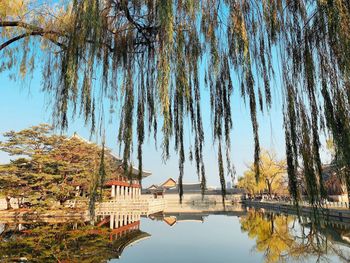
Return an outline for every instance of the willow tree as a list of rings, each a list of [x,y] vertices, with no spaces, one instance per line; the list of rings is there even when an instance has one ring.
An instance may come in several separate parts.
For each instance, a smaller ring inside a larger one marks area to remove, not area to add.
[[[205,86],[209,88],[212,117],[212,136],[218,147],[219,174],[223,192],[225,195],[225,173],[230,173],[230,132],[232,128],[231,96],[234,89],[239,91],[243,100],[249,105],[255,145],[254,155],[256,175],[259,175],[259,143],[257,111],[269,111],[272,101],[273,88],[283,97],[284,126],[290,191],[297,202],[297,180],[298,168],[303,167],[311,202],[318,204],[322,198],[322,171],[319,150],[320,146],[319,131],[327,132],[333,137],[339,166],[345,170],[347,186],[350,187],[350,128],[349,124],[350,88],[349,74],[350,64],[350,5],[348,0],[233,0],[166,0],[77,0],[52,4],[37,3],[33,0],[5,0],[0,3],[1,51],[1,70],[18,69],[23,77],[32,71],[35,65],[42,65],[44,90],[53,95],[56,124],[64,128],[68,126],[68,110],[82,114],[93,131],[100,119],[97,114],[103,110],[104,98],[110,98],[112,107],[121,106],[121,112],[118,138],[123,146],[124,165],[128,165],[133,149],[133,137],[137,138],[137,154],[140,168],[142,168],[142,146],[146,134],[156,133],[161,125],[163,157],[168,159],[171,137],[179,157],[179,181],[181,186],[185,158],[184,131],[190,128],[193,132],[193,142],[189,155],[195,157],[197,171],[204,189],[205,177],[203,158],[204,135],[201,111],[201,95]],[[272,84],[276,78],[280,79],[278,87]],[[185,119],[190,119],[190,127],[185,126]],[[227,162],[227,172],[223,167]],[[138,120],[132,121],[137,114]]]

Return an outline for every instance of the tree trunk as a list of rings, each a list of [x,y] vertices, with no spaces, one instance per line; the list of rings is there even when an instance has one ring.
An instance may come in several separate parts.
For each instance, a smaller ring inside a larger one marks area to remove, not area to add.
[[[271,214],[271,219],[270,217],[271,223],[271,234],[274,234],[275,227],[274,222],[274,216],[275,215]]]
[[[7,195],[5,199],[6,199],[7,206],[7,210],[12,209],[10,201],[11,199],[12,198],[8,196]]]
[[[271,198],[272,195],[272,183],[268,181],[270,180],[266,180],[267,187],[268,189],[268,193]]]

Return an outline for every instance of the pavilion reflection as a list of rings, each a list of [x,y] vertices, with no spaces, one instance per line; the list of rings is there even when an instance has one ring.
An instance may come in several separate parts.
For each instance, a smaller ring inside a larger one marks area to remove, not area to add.
[[[166,214],[162,213],[158,213],[156,214],[150,215],[149,218],[153,220],[161,221],[165,222],[168,226],[173,226],[178,223],[183,222],[192,222],[203,223],[208,214],[204,213],[168,213]]]
[[[189,202],[181,204],[177,203],[168,203],[167,207],[164,211],[150,215],[149,218],[153,220],[162,221],[166,223],[167,225],[172,226],[182,222],[191,222],[204,223],[207,217],[211,215],[223,215],[227,216],[240,217],[246,215],[246,208],[240,204],[223,205],[222,203],[211,203],[211,204],[204,202]]]
[[[106,262],[112,259],[118,259],[126,248],[150,237],[148,233],[141,231],[140,226],[140,215],[131,211],[120,212],[120,213],[97,217],[96,225],[91,225],[89,221],[82,220],[78,221],[72,221],[68,218],[56,218],[46,219],[45,222],[17,221],[0,223],[0,262]]]
[[[141,234],[138,239],[133,240],[135,241],[139,241],[139,239],[144,239],[150,237],[150,235],[140,231],[141,215],[140,211],[126,211],[122,212],[109,213],[109,215],[97,216],[97,227],[104,227],[109,226],[110,232],[110,240],[117,240],[131,234],[130,236],[137,237],[136,233],[137,234]],[[134,242],[131,242],[129,245]]]

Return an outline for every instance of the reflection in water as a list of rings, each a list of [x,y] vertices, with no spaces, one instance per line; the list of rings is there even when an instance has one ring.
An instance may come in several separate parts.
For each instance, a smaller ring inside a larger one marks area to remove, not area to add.
[[[343,225],[343,229],[336,226],[340,224],[335,223],[335,227],[330,223],[321,222],[317,224],[302,216],[300,224],[295,216],[277,214],[269,212],[264,213],[258,211],[250,210],[246,215],[240,219],[242,232],[247,232],[249,237],[256,240],[255,250],[264,254],[265,262],[296,261],[304,261],[308,258],[312,258],[315,261],[328,261],[330,256],[334,256],[339,260],[345,262],[350,262],[350,253],[343,250],[343,246],[350,247],[349,239],[345,239],[350,235],[349,225]]]
[[[249,254],[253,253],[255,261],[250,261],[246,258],[239,258],[239,262],[315,262],[315,261],[350,262],[350,225],[343,222],[323,222],[316,224],[307,218],[301,218],[300,222],[295,216],[244,209],[233,206],[224,212],[221,207],[210,207],[198,209],[191,207],[178,207],[172,211],[151,215],[146,224],[146,230],[154,236],[149,242],[142,242],[123,258],[122,262],[141,262],[135,259],[135,254],[157,255],[158,252],[170,248],[162,240],[179,245],[179,241],[185,238],[191,244],[191,248],[180,246],[177,255],[172,257],[173,262],[180,262],[182,258],[174,258],[179,255],[184,255],[193,261],[212,262],[213,259],[200,259],[201,255],[192,252],[203,247],[210,247],[212,251],[205,251],[216,257],[215,262],[225,262],[232,261],[232,254]],[[131,245],[150,237],[148,233],[141,231],[141,217],[140,213],[128,211],[117,213],[111,212],[98,216],[94,227],[88,221],[70,222],[64,218],[53,218],[46,222],[7,222],[0,225],[0,262],[106,262],[112,259],[119,259],[124,250]],[[144,257],[142,262],[155,262],[159,259]],[[239,231],[234,232],[230,231],[229,225]],[[233,247],[227,247],[227,242],[231,242]],[[238,251],[234,251],[235,247],[240,247]],[[221,227],[226,228],[221,232]]]
[[[0,230],[0,262],[21,262],[25,261],[34,262],[105,262],[111,259],[116,259],[120,257],[124,249],[129,246],[150,236],[150,234],[140,231],[140,215],[131,212],[114,214],[108,216],[98,216],[99,223],[95,226],[91,226],[88,222],[63,223],[64,219],[54,219],[50,222],[42,223],[32,223],[26,222],[20,223],[2,224],[2,231]]]

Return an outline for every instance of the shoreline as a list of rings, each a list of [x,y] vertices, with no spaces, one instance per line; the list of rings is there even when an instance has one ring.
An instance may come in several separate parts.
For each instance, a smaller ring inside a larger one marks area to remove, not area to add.
[[[252,208],[259,209],[265,209],[274,212],[294,215],[298,215],[297,209],[293,204],[274,202],[264,202],[245,200],[240,201],[242,202],[232,202],[232,204],[223,206],[219,203],[210,205],[204,202],[205,206],[197,206],[193,203],[181,204],[169,203],[162,209],[162,213],[166,214],[171,213],[203,213],[228,212],[245,212]],[[23,209],[1,210],[0,213],[0,222],[19,221],[35,221],[42,222],[49,221],[53,219],[62,219],[85,220],[89,217],[87,209],[81,208],[71,208],[39,210]],[[343,208],[325,207],[317,210],[319,218],[329,221],[334,220],[350,224],[350,210]],[[299,215],[306,216],[311,218],[315,216],[315,211],[312,207],[301,205],[299,208]],[[111,212],[115,212],[113,208]]]
[[[287,214],[298,215],[297,208],[293,204],[273,202],[264,202],[252,201],[242,200],[242,204],[246,206],[246,207],[267,209],[271,211],[284,213]],[[350,223],[350,210],[343,208],[326,207],[316,210],[319,211],[318,216],[323,219],[330,220],[338,219],[342,222]],[[305,216],[312,217],[314,216],[316,211],[310,206],[300,205],[299,208],[299,212],[301,216]]]

